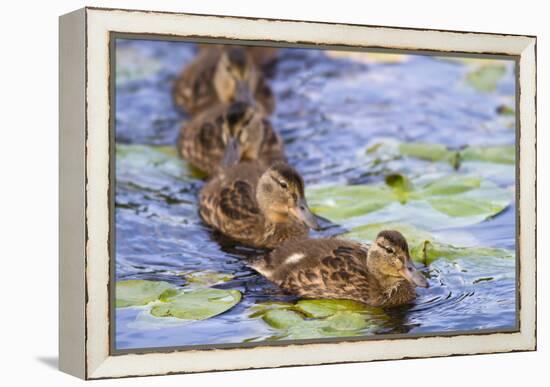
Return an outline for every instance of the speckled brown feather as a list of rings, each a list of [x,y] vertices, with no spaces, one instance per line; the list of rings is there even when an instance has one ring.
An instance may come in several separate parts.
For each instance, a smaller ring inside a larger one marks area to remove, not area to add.
[[[276,59],[279,49],[274,47],[252,46],[240,46],[247,50],[247,51],[255,62],[255,64],[261,67],[268,64]],[[199,44],[198,47],[200,51],[207,50],[214,48],[222,48],[228,45],[214,44]]]
[[[287,292],[301,297],[309,298],[351,299],[373,306],[389,307],[404,304],[413,300],[416,295],[414,288],[405,280],[398,281],[392,289],[383,289],[373,275],[367,269],[366,262],[368,249],[359,243],[334,238],[326,239],[309,239],[286,242],[263,259],[250,264],[253,268]]]
[[[222,104],[219,104],[207,110],[200,113],[188,122],[182,125],[178,142],[178,150],[180,155],[208,175],[212,175],[217,171],[221,164],[226,147],[222,139],[222,124],[223,120],[222,116],[227,105]],[[264,119],[264,134],[257,160],[262,167],[266,167],[278,161],[285,161],[284,146],[282,139],[274,129],[268,119]],[[253,161],[245,159],[242,161]]]
[[[256,198],[256,186],[265,168],[256,163],[245,162],[235,166],[221,170],[202,189],[200,195],[200,214],[205,223],[218,230],[226,236],[248,246],[264,248],[273,248],[290,239],[307,237],[308,233],[307,227],[293,220],[286,223],[276,223],[269,222],[260,210]]]
[[[217,64],[220,59],[224,48],[216,46],[200,50],[194,60],[188,64],[176,79],[172,91],[174,103],[183,110],[192,115],[196,114],[220,102],[217,95],[213,82]],[[275,99],[271,89],[260,72],[256,71],[249,83],[255,98],[263,107],[266,113],[270,114],[274,111],[275,105]]]

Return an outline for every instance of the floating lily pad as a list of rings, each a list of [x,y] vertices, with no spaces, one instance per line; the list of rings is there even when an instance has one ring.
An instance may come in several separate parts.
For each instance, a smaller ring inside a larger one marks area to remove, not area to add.
[[[495,90],[497,86],[499,81],[503,78],[506,73],[506,67],[503,65],[488,64],[480,67],[474,71],[470,72],[467,76],[466,79],[468,83],[477,90],[483,92],[490,92]]]
[[[415,188],[403,175],[395,174],[386,178],[386,184],[324,187],[318,189],[310,188],[307,193],[308,200],[313,211],[317,214],[335,221],[343,221],[362,216],[381,209],[393,203],[398,203],[417,213],[418,219],[430,217],[429,208],[453,218],[462,218],[473,217],[472,221],[477,221],[496,215],[507,207],[511,200],[511,193],[488,181],[475,177],[460,175],[452,175],[436,179]],[[427,203],[430,207],[422,206],[415,206],[415,203]],[[395,217],[400,215],[397,207]]]
[[[166,178],[181,179],[185,177],[202,178],[203,174],[178,157],[176,148],[171,146],[158,146],[134,144],[116,144],[117,175],[117,179],[123,179],[130,176],[143,176],[143,178],[150,176],[155,179]]]
[[[284,332],[277,338],[294,339],[307,339],[325,337],[335,337],[356,336],[362,334],[364,329],[374,326],[374,324],[368,322],[366,316],[358,313],[348,312],[338,312],[324,319],[307,319],[301,314],[295,311],[284,309],[274,309],[266,312],[263,317],[264,321],[273,328]]]
[[[172,285],[166,282],[162,281],[132,280],[125,281],[120,281],[116,283],[116,288],[115,292],[116,298],[116,307],[142,306],[158,300],[165,294],[172,294],[175,289]]]
[[[233,278],[233,275],[225,273],[221,273],[210,271],[196,271],[194,272],[186,273],[182,273],[189,285],[204,287],[206,286],[210,286],[229,281]]]
[[[263,315],[263,320],[267,323],[272,327],[278,329],[288,329],[296,325],[304,323],[304,317],[297,312],[291,310],[285,309],[271,309],[266,311]]]
[[[421,159],[431,161],[447,161],[449,158],[451,153],[446,146],[442,144],[432,143],[400,143],[399,146],[399,151],[402,155]]]
[[[482,161],[498,163],[505,164],[514,164],[515,162],[516,150],[514,146],[508,146],[503,146],[479,147],[469,147],[465,149],[461,152],[461,159],[469,161]]]
[[[249,317],[254,318],[263,316],[268,310],[275,310],[275,309],[279,310],[286,309],[291,310],[295,309],[295,305],[291,303],[285,302],[274,301],[270,302],[265,302],[256,304],[249,308],[250,313]]]
[[[359,302],[350,300],[318,299],[305,299],[297,301],[295,304],[283,302],[268,302],[254,305],[250,310],[255,312],[250,317],[261,317],[271,327],[282,332],[275,339],[296,339],[309,338],[354,336],[365,334],[367,329],[380,327],[390,319],[381,308],[370,307]]]
[[[308,317],[319,318],[331,316],[339,312],[374,313],[376,308],[371,308],[362,303],[355,301],[347,300],[319,299],[317,300],[301,300],[296,303],[296,309],[300,311]]]
[[[236,290],[226,290],[218,289],[204,288],[190,291],[183,291],[170,298],[164,303],[153,306],[151,310],[151,314],[157,317],[165,317],[169,316],[187,320],[202,320],[210,318],[220,314],[230,309],[240,301],[241,297],[241,293]]]
[[[331,186],[319,188],[309,188],[306,195],[311,209],[317,214],[332,220],[337,221],[344,220],[353,217],[370,213],[383,208],[395,200],[393,192],[390,187],[382,185],[345,185],[343,186]]]
[[[485,247],[457,247],[447,244],[430,241],[426,241],[411,249],[411,255],[415,260],[424,262],[426,265],[438,259],[455,260],[461,258],[469,259],[490,258],[494,258],[511,259],[515,258],[515,252],[505,249]]]
[[[452,150],[441,144],[425,143],[403,143],[399,145],[399,151],[402,155],[430,161],[447,161],[457,169],[461,161],[479,161],[503,164],[515,164],[515,147],[511,145],[495,146],[477,146],[467,147],[461,150]]]

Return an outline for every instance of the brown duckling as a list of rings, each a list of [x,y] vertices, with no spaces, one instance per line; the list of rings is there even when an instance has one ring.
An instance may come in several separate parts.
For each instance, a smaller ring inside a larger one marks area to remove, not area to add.
[[[286,240],[306,238],[310,228],[319,229],[317,220],[308,207],[304,193],[304,183],[298,172],[285,163],[277,163],[266,169],[256,162],[244,162],[237,165],[223,169],[203,187],[200,193],[200,215],[205,222],[226,236],[245,245],[261,248],[274,248]]]
[[[274,61],[275,61],[278,55],[279,49],[275,47],[259,46],[239,46],[246,50],[249,54],[256,65],[261,68],[268,65]],[[199,51],[211,49],[214,47],[219,48],[224,48],[225,45],[217,44],[198,44]]]
[[[287,242],[272,252],[262,260],[250,264],[254,269],[287,292],[305,298],[349,299],[359,301],[371,306],[392,307],[409,303],[416,298],[415,286],[428,287],[428,283],[424,277],[415,267],[411,260],[406,240],[401,233],[391,230],[379,232],[374,243],[368,247],[356,242],[333,238],[300,240]]]
[[[241,47],[236,46],[214,47],[200,50],[194,61],[189,64],[176,80],[173,90],[175,104],[191,114],[195,114],[220,102],[225,103],[236,101],[246,101],[257,100],[268,115],[273,111],[275,102],[273,94],[267,83],[248,52]]]
[[[181,156],[209,175],[213,174],[220,166],[230,166],[242,161],[252,161],[256,160],[262,165],[266,167],[277,161],[285,161],[283,141],[256,105],[244,102],[236,102],[229,104],[220,104],[197,115],[190,121],[182,126],[178,143],[178,149]]]

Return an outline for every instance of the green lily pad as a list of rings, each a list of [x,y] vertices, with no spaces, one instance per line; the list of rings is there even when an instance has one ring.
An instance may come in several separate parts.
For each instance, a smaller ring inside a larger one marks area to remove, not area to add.
[[[171,146],[158,146],[135,144],[116,144],[115,152],[116,156],[117,179],[122,179],[134,177],[150,176],[156,180],[162,177],[176,179],[180,179],[187,177],[202,179],[205,175],[191,166],[185,161],[178,157],[176,148]]]
[[[263,316],[263,320],[270,326],[275,329],[282,331],[276,339],[307,339],[327,337],[338,337],[355,336],[363,334],[365,329],[375,325],[369,322],[366,316],[358,313],[350,312],[338,312],[324,319],[307,319],[301,314],[295,311],[284,309],[273,309],[266,312]]]
[[[175,289],[169,282],[160,281],[134,280],[118,281],[117,283],[115,292],[116,298],[116,307],[142,306],[158,300],[165,294],[172,294]]]
[[[260,317],[271,327],[281,332],[272,339],[306,339],[328,337],[339,337],[356,336],[368,333],[368,329],[376,329],[388,322],[389,318],[381,308],[370,307],[356,301],[348,300],[322,299],[302,299],[293,304],[284,302],[269,302],[257,304],[249,309],[254,312],[250,317]]]
[[[368,307],[362,303],[356,301],[348,300],[319,299],[317,300],[301,300],[296,303],[296,309],[300,311],[308,317],[317,318],[321,318],[331,316],[339,312],[348,312],[363,313],[372,312],[376,309]]]
[[[200,287],[211,286],[221,283],[227,282],[233,279],[233,275],[224,273],[219,273],[211,271],[197,271],[193,272],[187,273],[182,273],[186,280],[187,280],[188,284],[196,287]]]
[[[447,161],[449,158],[451,153],[446,146],[442,144],[432,143],[400,143],[399,146],[399,153],[403,155],[429,161]]]
[[[499,81],[503,78],[506,73],[506,67],[503,65],[490,64],[492,65],[484,65],[475,70],[469,73],[466,78],[467,83],[469,84],[477,90],[483,92],[490,92],[495,90],[497,86]]]
[[[485,247],[457,247],[447,244],[427,240],[411,249],[411,255],[414,260],[424,262],[425,264],[429,264],[434,261],[440,259],[454,260],[462,258],[467,259],[494,258],[511,259],[515,259],[515,252],[505,249]]]
[[[288,329],[292,327],[304,323],[304,317],[297,312],[291,310],[283,309],[272,309],[266,311],[263,315],[263,320],[269,325],[274,328],[279,329]]]
[[[516,151],[514,145],[484,146],[469,146],[461,150],[449,149],[446,145],[435,143],[413,143],[387,144],[379,143],[372,146],[367,149],[366,153],[370,155],[374,154],[386,154],[393,151],[394,153],[403,156],[434,162],[446,162],[452,165],[455,169],[459,169],[462,162],[469,161],[476,161],[500,164],[514,164]]]
[[[322,328],[327,332],[335,331],[342,332],[349,332],[351,336],[351,334],[356,331],[364,329],[370,326],[370,325],[365,317],[365,315],[357,313],[349,312],[338,312],[333,315],[329,317],[325,320],[326,326]]]
[[[165,303],[154,305],[151,310],[152,315],[158,317],[174,317],[187,320],[202,320],[210,318],[220,314],[230,309],[240,301],[241,297],[241,293],[236,290],[226,290],[218,289],[204,288],[190,291],[183,291],[174,296],[167,299]]]
[[[344,221],[380,210],[393,203],[398,203],[417,213],[417,220],[430,218],[432,212],[440,213],[452,218],[463,218],[472,217],[472,221],[478,221],[496,215],[507,207],[511,200],[511,194],[493,183],[476,177],[460,175],[452,175],[439,178],[415,187],[403,176],[398,174],[394,174],[386,179],[386,184],[324,187],[319,189],[313,188],[308,189],[307,195],[312,211],[319,215],[335,221]],[[427,203],[430,207],[414,205]],[[399,217],[399,211],[397,207],[395,216]]]
[[[515,164],[516,158],[516,150],[514,146],[509,146],[505,145],[503,146],[479,147],[469,147],[465,149],[461,152],[461,159],[468,161],[481,161],[497,163],[504,164]]]
[[[334,221],[344,220],[353,217],[370,213],[381,209],[396,200],[393,191],[390,187],[381,185],[357,185],[353,186],[333,186],[318,188],[311,188],[307,189],[307,196],[309,205],[312,211],[318,214]]]
[[[285,309],[290,310],[294,310],[296,305],[286,302],[272,301],[270,302],[265,302],[256,304],[249,308],[249,312],[251,312],[248,317],[254,318],[263,316],[267,311],[276,309],[279,310]]]

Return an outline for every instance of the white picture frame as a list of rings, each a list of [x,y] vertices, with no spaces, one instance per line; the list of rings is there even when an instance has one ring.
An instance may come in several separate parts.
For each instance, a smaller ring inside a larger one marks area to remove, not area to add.
[[[535,350],[536,340],[536,37],[529,36],[322,23],[113,9],[85,8],[60,17],[60,349],[60,370],[84,379],[90,379],[304,365]],[[384,50],[473,55],[485,54],[506,56],[516,60],[518,89],[517,197],[518,225],[518,330],[483,334],[453,334],[430,337],[348,341],[270,346],[259,344],[253,347],[181,350],[135,354],[112,354],[110,342],[110,237],[111,143],[110,88],[110,43],[114,33],[158,35],[170,38],[266,42],[281,45],[319,45]]]

